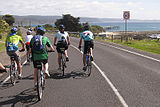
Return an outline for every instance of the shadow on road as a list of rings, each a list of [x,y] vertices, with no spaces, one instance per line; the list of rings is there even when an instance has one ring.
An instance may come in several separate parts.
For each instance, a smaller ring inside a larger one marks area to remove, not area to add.
[[[0,85],[0,90],[4,90],[9,88],[14,86],[10,83],[12,82],[7,81],[9,82],[7,82],[2,85]],[[16,83],[17,84],[20,82],[17,80]]]
[[[33,88],[28,88],[30,89],[27,89],[15,96],[12,96],[0,97],[0,105],[3,106],[7,106],[16,107],[16,104],[20,106],[25,106],[26,107],[36,104],[38,101],[36,93]],[[5,100],[6,99],[8,100]]]
[[[51,70],[50,73],[50,78],[53,79],[66,79],[71,78],[78,79],[87,78],[88,77],[83,70],[77,69],[75,70],[74,70],[69,73],[68,72],[63,75],[65,76],[62,76],[62,71],[55,70]]]

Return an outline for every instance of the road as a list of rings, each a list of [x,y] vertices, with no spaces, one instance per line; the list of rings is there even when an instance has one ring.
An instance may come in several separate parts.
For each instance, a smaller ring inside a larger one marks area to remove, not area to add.
[[[51,76],[46,82],[46,87],[44,91],[44,95],[41,101],[38,101],[36,95],[36,91],[33,90],[33,65],[23,65],[23,79],[18,82],[15,86],[12,86],[9,81],[5,82],[0,88],[0,106],[5,107],[20,107],[24,106],[43,107],[128,107],[160,107],[160,71],[159,61],[160,63],[160,56],[148,53],[143,52],[129,48],[120,46],[114,44],[110,44],[101,42],[95,42],[94,57],[94,64],[91,76],[87,77],[83,75],[82,67],[82,54],[74,47],[78,47],[79,38],[71,38],[72,45],[69,48],[68,53],[70,60],[67,64],[66,74],[64,78],[60,77],[61,72],[57,70],[58,66],[57,61],[57,53],[49,53],[49,69]],[[53,39],[54,35],[46,34],[53,43]]]

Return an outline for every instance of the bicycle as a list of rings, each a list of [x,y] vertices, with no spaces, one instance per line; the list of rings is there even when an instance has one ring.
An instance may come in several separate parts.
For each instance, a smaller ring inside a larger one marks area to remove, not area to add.
[[[14,86],[17,80],[21,78],[18,78],[18,74],[17,65],[15,58],[15,56],[13,55],[10,56],[11,61],[10,70],[10,80],[12,85]],[[23,52],[25,50],[19,50],[19,52]]]
[[[43,69],[44,66],[42,62],[40,60],[40,62],[37,66],[38,71],[37,74],[37,82],[36,86],[38,98],[39,102],[41,100],[43,95],[43,91],[45,87],[45,71]],[[52,51],[46,51],[49,52],[54,52]]]
[[[90,52],[90,48],[87,49],[86,60],[86,75],[89,76],[91,75],[92,64]]]
[[[13,56],[10,56],[11,60],[10,71],[10,80],[12,85],[14,86],[16,82],[16,81],[18,78],[17,64],[15,60],[15,56],[11,55]]]
[[[32,59],[31,53],[29,53],[29,57],[27,59],[28,64],[30,64],[31,60],[32,62],[31,57]]]
[[[64,73],[66,66],[67,68],[66,63],[66,58],[64,54],[65,48],[60,48],[62,54],[61,59],[61,63],[62,67],[61,65],[62,72],[62,76],[64,76],[65,73]]]

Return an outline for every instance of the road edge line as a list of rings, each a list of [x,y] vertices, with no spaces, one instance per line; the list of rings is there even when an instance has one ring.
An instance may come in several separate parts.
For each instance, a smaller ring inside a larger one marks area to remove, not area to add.
[[[129,50],[118,47],[105,43],[101,43],[97,41],[95,42],[103,45],[108,45],[108,46],[119,50],[133,54],[139,56],[149,59],[155,61],[160,62],[160,60],[157,59],[146,55],[141,54],[136,52],[130,51]]]

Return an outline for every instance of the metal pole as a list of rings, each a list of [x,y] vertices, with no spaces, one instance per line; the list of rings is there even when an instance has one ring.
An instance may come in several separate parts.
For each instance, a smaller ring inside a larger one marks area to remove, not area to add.
[[[127,31],[127,20],[125,20],[125,32],[126,42],[128,42],[128,38]]]

